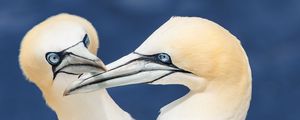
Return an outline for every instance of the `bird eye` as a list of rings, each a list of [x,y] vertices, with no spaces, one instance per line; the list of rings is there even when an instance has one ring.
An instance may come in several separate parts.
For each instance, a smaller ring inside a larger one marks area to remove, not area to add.
[[[88,36],[87,33],[84,37],[83,42],[86,48],[87,47],[88,47],[90,43],[90,41]]]
[[[51,52],[53,53],[48,53],[46,54],[46,58],[49,64],[54,65],[55,65],[59,64],[61,60],[59,55],[56,53],[55,53]]]
[[[164,53],[159,53],[161,54],[158,54],[157,58],[158,56],[158,58],[161,62],[170,64],[171,62],[171,58],[168,54]]]

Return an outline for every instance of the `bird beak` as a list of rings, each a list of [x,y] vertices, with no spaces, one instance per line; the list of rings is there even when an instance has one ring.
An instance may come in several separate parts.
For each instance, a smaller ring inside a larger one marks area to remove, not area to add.
[[[102,72],[107,71],[105,66],[101,59],[98,58],[98,57],[91,53],[89,51],[83,44],[79,44],[61,53],[63,54],[63,55],[61,63],[57,66],[53,66],[52,68],[53,72],[53,81],[59,73],[62,73],[75,75],[79,75],[85,72]]]
[[[92,72],[81,75],[78,81],[74,81],[65,91],[65,95],[88,92],[94,91],[99,89],[108,88],[133,84],[144,83],[151,83],[163,78],[174,73],[179,72],[190,73],[174,66],[170,66],[162,64],[151,59],[151,56],[145,56],[140,54],[132,53],[106,66],[110,69],[106,72],[102,73],[98,73]]]

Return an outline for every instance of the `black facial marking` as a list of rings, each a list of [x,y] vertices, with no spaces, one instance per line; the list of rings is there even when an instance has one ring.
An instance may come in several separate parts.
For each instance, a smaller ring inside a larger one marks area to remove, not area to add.
[[[72,72],[60,71],[60,73],[63,73],[73,75],[78,75],[80,74],[72,73]]]
[[[89,46],[90,42],[90,40],[87,34],[86,34],[83,39],[83,42],[86,48]]]
[[[153,62],[159,64],[175,68],[180,69],[179,67],[175,66],[172,62],[171,57],[166,53],[161,53],[150,55],[145,55],[135,52],[133,52],[133,54],[137,54],[137,55],[141,56],[140,59],[147,61]]]
[[[108,72],[119,68],[127,65],[136,61],[146,61],[155,63],[174,68],[176,68],[176,70],[168,70],[171,72],[154,80],[150,81],[150,83],[155,81],[172,74],[177,72],[186,73],[192,73],[188,71],[187,71],[176,66],[172,63],[171,59],[170,57],[170,61],[166,63],[159,60],[158,55],[162,54],[166,54],[167,53],[162,53],[151,55],[145,55],[135,52],[132,53],[137,55],[142,56],[135,59],[129,61],[121,65],[111,69],[106,72]],[[138,71],[135,73],[126,74],[118,76],[113,76],[115,77],[104,79],[106,80],[100,81],[103,82],[112,79],[121,77],[128,76],[143,72],[151,71],[164,70],[162,69],[152,69],[150,70],[144,70]],[[84,79],[83,81],[97,76],[102,74],[104,73],[99,73],[97,74],[96,74]],[[90,83],[93,84],[95,83]]]
[[[69,47],[58,52],[50,52],[46,53],[45,57],[47,61],[52,67],[53,76],[53,80],[55,79],[58,73],[63,73],[73,75],[79,75],[77,74],[64,71],[61,70],[67,67],[74,66],[89,66],[98,67],[96,66],[85,64],[73,64],[67,65],[58,70],[55,69],[61,64],[61,63],[67,55],[72,55],[76,57],[80,57],[80,58],[92,61],[94,60],[77,55],[71,52],[68,52],[66,51],[76,46],[81,43],[83,43],[85,46],[86,47],[88,46],[90,42],[87,34],[85,34],[85,37],[84,35],[83,40]],[[57,55],[58,58],[59,56],[59,62],[55,63],[57,62],[53,62],[49,59],[53,59],[55,57],[49,58],[52,57],[48,55],[55,55],[53,54]]]
[[[170,75],[174,73],[176,73],[176,71],[173,71],[169,72],[169,73],[155,79],[151,81],[145,83],[152,83],[158,80]]]

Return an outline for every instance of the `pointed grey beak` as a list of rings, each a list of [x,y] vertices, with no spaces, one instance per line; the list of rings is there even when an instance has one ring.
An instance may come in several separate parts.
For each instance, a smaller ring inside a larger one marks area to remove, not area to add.
[[[96,56],[93,54],[89,52],[87,48],[85,48],[83,44],[77,44],[79,45],[72,47],[74,48],[69,49],[66,51],[57,54],[62,54],[61,57],[62,59],[60,64],[56,66],[52,66],[53,74],[53,79],[55,79],[57,75],[61,73],[75,75],[79,75],[85,72],[103,72],[107,71],[107,70],[104,64],[101,59],[100,59]]]
[[[106,66],[110,69],[106,72],[102,73],[98,73],[92,72],[81,75],[78,81],[73,82],[65,91],[65,95],[95,91],[95,90],[114,87],[119,86],[142,83],[151,83],[177,72],[190,73],[175,66],[170,62],[166,63],[161,62],[157,59],[157,55],[145,55],[134,53],[132,53]]]

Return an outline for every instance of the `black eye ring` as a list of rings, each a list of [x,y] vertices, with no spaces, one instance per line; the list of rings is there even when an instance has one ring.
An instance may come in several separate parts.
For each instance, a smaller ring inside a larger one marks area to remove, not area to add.
[[[46,54],[46,59],[49,64],[53,65],[57,65],[61,62],[61,58],[58,53],[52,52]]]
[[[87,34],[86,34],[83,39],[83,44],[84,42],[85,47],[88,47],[90,43],[90,40]]]
[[[157,57],[160,61],[164,63],[171,64],[172,63],[171,58],[168,54],[165,53],[161,53],[157,55]]]

